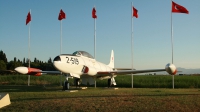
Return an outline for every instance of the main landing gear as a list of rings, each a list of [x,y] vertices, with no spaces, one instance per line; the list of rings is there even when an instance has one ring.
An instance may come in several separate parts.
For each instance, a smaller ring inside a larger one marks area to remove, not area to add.
[[[69,80],[68,79],[70,75],[69,74],[65,74],[66,78],[66,80],[64,82],[63,86],[63,90],[69,90],[70,88]],[[74,83],[77,89],[78,86],[80,89],[80,78],[74,78]]]
[[[113,87],[117,84],[116,83],[114,77],[110,78],[108,80],[108,88]]]
[[[74,83],[77,89],[78,86],[80,89],[80,78],[76,78],[74,79]]]
[[[66,74],[66,80],[64,82],[63,86],[63,90],[69,90],[69,83],[68,78],[68,74]]]
[[[109,89],[112,85],[111,84],[111,79],[112,78],[108,79],[108,87]]]

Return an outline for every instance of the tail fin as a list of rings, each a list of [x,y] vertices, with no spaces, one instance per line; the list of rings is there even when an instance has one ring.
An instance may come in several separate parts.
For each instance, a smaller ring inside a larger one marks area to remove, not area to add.
[[[109,67],[114,68],[114,51],[112,49],[111,53],[110,62],[108,65]]]

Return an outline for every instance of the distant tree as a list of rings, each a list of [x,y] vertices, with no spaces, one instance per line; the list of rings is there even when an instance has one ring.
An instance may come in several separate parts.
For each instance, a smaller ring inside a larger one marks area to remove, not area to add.
[[[25,58],[23,58],[23,66],[25,63]]]
[[[7,60],[5,52],[3,55],[3,60],[6,64],[7,62]]]
[[[1,49],[0,54],[0,60],[3,60],[3,51]]]
[[[40,69],[40,67],[39,63],[35,62],[32,62],[30,66],[32,67],[30,68],[36,68]]]
[[[27,63],[29,63],[29,59],[27,57],[26,62]],[[30,61],[31,63],[31,60]]]
[[[2,60],[0,60],[0,70],[6,70],[6,63]]]
[[[22,63],[21,62],[17,62],[11,61],[7,63],[7,70],[13,70],[17,67],[22,66]]]
[[[37,62],[37,58],[35,56],[34,60],[35,64]]]
[[[3,60],[6,64],[7,62],[7,60],[6,55],[1,49],[0,54],[0,60]]]
[[[17,67],[21,66],[25,66],[28,67],[29,65],[29,59],[27,58],[23,58],[23,61],[20,60],[15,57],[14,58],[12,61],[8,62],[7,61],[6,55],[1,49],[0,54],[0,70],[13,70]],[[42,62],[44,61],[38,60],[35,56],[34,61],[35,62],[31,62],[30,60],[30,66],[36,68],[43,70],[55,70],[54,66],[53,66],[51,57],[49,58],[47,62]]]
[[[22,63],[18,58],[18,61],[16,62]]]
[[[14,56],[14,62],[18,61],[17,60],[16,56],[15,58]]]
[[[29,59],[27,57],[26,59],[26,63],[29,63]]]
[[[52,63],[51,56],[48,61],[48,63]]]

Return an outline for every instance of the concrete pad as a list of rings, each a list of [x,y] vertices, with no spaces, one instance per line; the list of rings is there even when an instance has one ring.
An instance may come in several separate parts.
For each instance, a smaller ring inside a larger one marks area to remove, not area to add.
[[[81,87],[81,89],[87,89],[87,87]]]
[[[9,94],[7,93],[0,93],[0,108],[1,108],[10,104],[11,104]]]
[[[106,89],[111,89],[116,90],[120,88],[116,88],[110,87],[111,88],[106,87]]]
[[[78,90],[65,90],[65,92],[78,92]]]

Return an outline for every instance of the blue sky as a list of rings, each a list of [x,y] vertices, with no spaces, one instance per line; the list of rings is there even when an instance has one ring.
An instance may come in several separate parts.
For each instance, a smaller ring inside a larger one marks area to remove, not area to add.
[[[83,50],[88,52],[94,56],[94,20],[91,16],[93,6],[95,5],[98,17],[96,21],[96,58],[98,61],[108,64],[111,50],[113,49],[115,53],[115,67],[131,67],[131,1],[138,12],[139,18],[133,18],[133,66],[137,69],[143,69],[164,68],[167,63],[171,62],[171,0],[128,0],[124,1],[120,0],[83,0],[85,1],[77,0],[62,0],[56,1],[50,0],[22,0],[18,1],[14,0],[0,0],[0,50],[3,50],[6,54],[9,61],[16,57],[21,60],[25,57],[28,58],[28,26],[25,25],[26,17],[30,9],[32,18],[31,24],[31,58],[32,62],[35,57],[40,60],[47,61],[51,56],[52,60],[56,56],[60,54],[60,21],[58,21],[58,15],[61,7],[66,14],[66,19],[62,20],[63,38],[62,53],[68,54],[78,50]],[[185,7],[189,10],[189,14],[172,13],[173,23],[174,47],[174,63],[177,67],[190,68],[200,68],[200,21],[200,0],[195,0],[191,1],[187,0],[175,0],[173,1]]]

